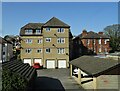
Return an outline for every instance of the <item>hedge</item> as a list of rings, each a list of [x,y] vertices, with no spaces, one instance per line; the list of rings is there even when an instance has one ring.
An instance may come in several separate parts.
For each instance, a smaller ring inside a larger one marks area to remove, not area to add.
[[[6,69],[4,68],[2,72],[2,91],[25,91],[26,87],[27,87],[27,83],[28,83],[25,79],[16,73],[13,72],[8,69]]]

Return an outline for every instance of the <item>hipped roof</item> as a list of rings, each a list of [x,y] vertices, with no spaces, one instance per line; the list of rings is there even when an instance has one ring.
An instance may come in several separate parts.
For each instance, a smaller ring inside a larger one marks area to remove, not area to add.
[[[109,37],[107,35],[103,34],[104,35],[96,33],[92,31],[89,32],[86,32],[88,33],[84,36],[82,36],[82,34],[79,35],[75,38],[86,39],[101,39],[99,38],[109,39]]]
[[[57,18],[55,17],[52,18],[43,25],[45,27],[71,27],[69,25],[63,22]]]

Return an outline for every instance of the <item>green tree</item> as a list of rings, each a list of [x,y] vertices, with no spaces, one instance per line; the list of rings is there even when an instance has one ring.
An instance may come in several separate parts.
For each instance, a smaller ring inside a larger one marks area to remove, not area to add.
[[[112,52],[119,51],[120,51],[120,24],[113,24],[115,25],[111,25],[104,28],[104,33],[110,37],[110,47],[112,48]]]

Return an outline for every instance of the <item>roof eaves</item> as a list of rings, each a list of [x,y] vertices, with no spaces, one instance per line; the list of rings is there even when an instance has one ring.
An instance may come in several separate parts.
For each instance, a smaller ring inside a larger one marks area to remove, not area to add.
[[[62,21],[55,17],[52,18],[46,22],[43,26],[44,27],[70,27],[70,26]],[[60,24],[55,25],[54,23],[53,25],[53,20],[55,22],[59,22]]]

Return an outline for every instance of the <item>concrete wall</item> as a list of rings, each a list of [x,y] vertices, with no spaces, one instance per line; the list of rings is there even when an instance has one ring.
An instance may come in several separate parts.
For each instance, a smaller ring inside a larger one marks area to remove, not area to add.
[[[98,77],[97,78],[97,89],[118,89],[118,83],[119,79],[118,81],[119,77],[118,75],[102,75]]]
[[[72,69],[73,71],[73,66],[71,64],[70,66],[70,72],[71,76],[75,79],[75,81],[79,84],[85,89],[96,89],[96,78],[88,77],[90,78],[84,77],[82,77],[81,74],[86,75],[87,75],[87,74],[83,72],[83,71],[78,68],[78,77],[77,77],[71,74],[73,73]],[[93,81],[87,81],[90,80],[93,79]],[[83,84],[83,82],[84,82],[84,83]]]

